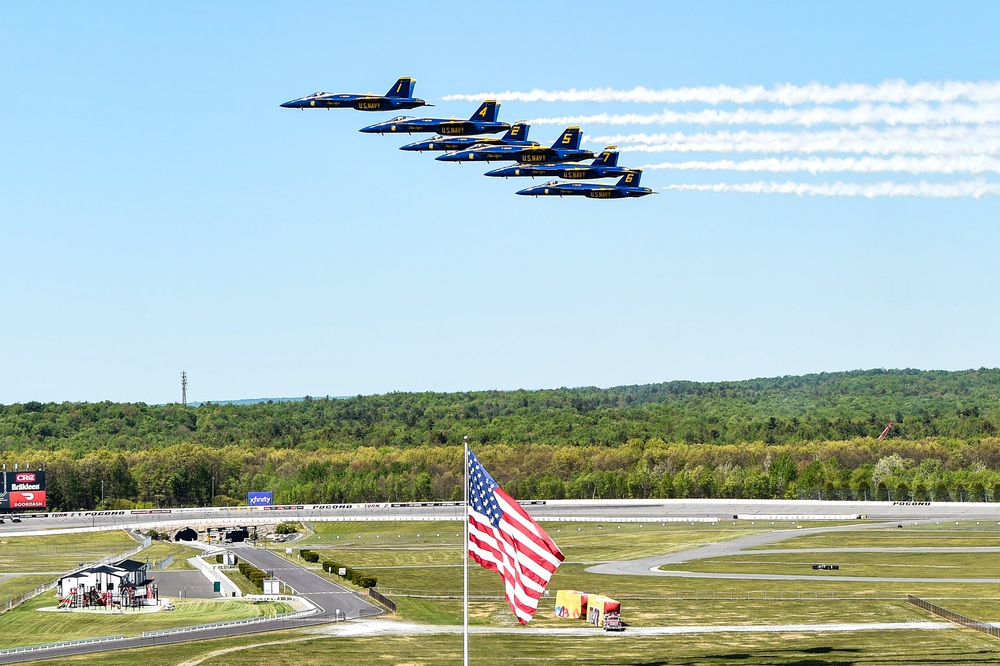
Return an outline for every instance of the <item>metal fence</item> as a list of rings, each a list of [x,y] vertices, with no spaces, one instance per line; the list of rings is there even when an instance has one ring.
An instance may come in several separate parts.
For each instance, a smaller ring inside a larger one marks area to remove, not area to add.
[[[367,595],[394,613],[396,612],[396,604],[390,599],[384,595],[378,592],[373,588],[367,588]]]
[[[109,642],[119,641],[125,638],[124,634],[118,634],[118,635],[67,641],[36,645],[19,647],[4,649],[0,650],[0,656],[4,656],[25,653],[84,645],[91,645]]]
[[[1000,628],[988,623],[976,620],[949,610],[925,600],[912,595],[907,595],[907,601],[911,604],[928,611],[938,616],[971,629],[984,633],[996,638],[1000,638]]]

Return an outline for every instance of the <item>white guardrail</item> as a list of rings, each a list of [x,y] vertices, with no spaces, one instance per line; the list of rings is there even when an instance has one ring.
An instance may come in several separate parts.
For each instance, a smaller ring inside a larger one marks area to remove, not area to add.
[[[0,656],[4,656],[60,648],[118,641],[125,638],[123,633],[118,635],[86,639],[81,639],[45,644],[4,649],[0,649]]]
[[[158,630],[143,631],[139,638],[146,638],[197,631],[257,624],[261,624],[284,619],[292,619],[309,616],[318,612],[318,608],[306,602],[311,608],[304,610],[244,619]],[[123,633],[118,635],[87,639],[82,639],[52,643],[10,648],[0,650],[0,656],[3,656],[84,645],[114,642],[127,639]],[[262,600],[276,600],[275,596],[262,596]],[[283,600],[296,599],[303,601],[300,597],[290,597],[286,595]]]

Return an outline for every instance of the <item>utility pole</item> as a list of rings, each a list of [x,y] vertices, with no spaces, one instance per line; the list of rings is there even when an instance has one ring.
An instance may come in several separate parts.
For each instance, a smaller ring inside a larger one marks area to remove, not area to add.
[[[187,388],[188,384],[187,380],[186,371],[182,371],[181,374],[182,401],[182,405],[185,406],[187,405]]]

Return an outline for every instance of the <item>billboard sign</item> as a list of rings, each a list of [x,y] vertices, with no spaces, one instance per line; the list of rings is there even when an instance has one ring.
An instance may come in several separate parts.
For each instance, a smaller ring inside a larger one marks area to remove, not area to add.
[[[265,492],[248,492],[248,506],[273,506],[273,496],[271,491]]]
[[[16,472],[6,472],[6,485],[5,489],[7,492],[20,491],[45,491],[45,471],[16,471]]]
[[[46,508],[45,471],[23,471],[7,471],[0,474],[0,510]]]
[[[9,505],[11,509],[46,508],[46,495],[45,491],[24,492],[20,491],[13,491],[9,493]]]

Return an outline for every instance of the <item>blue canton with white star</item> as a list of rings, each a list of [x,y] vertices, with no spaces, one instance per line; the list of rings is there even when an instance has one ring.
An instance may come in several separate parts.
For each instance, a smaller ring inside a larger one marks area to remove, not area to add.
[[[494,490],[499,486],[470,450],[469,455],[469,496],[470,506],[478,513],[486,516],[494,527],[498,527],[503,514],[494,495]]]

